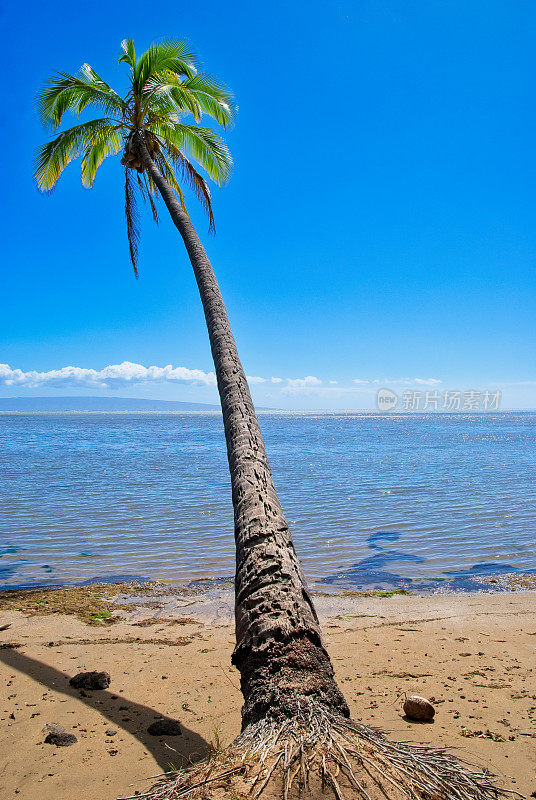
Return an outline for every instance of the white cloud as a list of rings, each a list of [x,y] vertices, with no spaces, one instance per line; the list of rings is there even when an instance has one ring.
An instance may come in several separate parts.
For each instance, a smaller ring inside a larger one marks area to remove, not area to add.
[[[292,379],[287,377],[287,384],[292,387],[305,387],[318,386],[323,382],[315,376],[305,376],[307,377]]]
[[[410,386],[415,384],[422,385],[436,385],[442,383],[441,379],[431,378],[413,378],[403,377],[405,378],[387,379],[389,378],[375,379],[353,379],[352,382],[357,385],[376,384],[381,384],[386,387],[393,386],[391,385],[400,386],[406,385]]]
[[[80,386],[92,388],[117,388],[128,385],[166,382],[216,385],[215,373],[169,365],[162,367],[153,366],[147,367],[126,360],[120,364],[110,365],[100,370],[69,366],[60,369],[41,372],[33,370],[25,372],[19,369],[12,369],[6,364],[0,364],[0,385],[31,388],[44,387]]]
[[[146,367],[137,363],[125,361],[120,364],[111,364],[100,370],[73,366],[66,366],[59,369],[44,371],[14,369],[6,364],[0,364],[0,386],[15,388],[64,388],[75,387],[93,389],[118,389],[129,386],[155,384],[185,384],[212,387],[216,385],[215,372],[170,365]],[[248,376],[248,380],[251,386],[272,386],[284,395],[305,394],[324,396],[336,393],[342,395],[355,393],[359,394],[373,391],[374,384],[381,384],[385,386],[434,386],[441,383],[440,379],[430,378],[403,378],[390,381],[386,379],[353,379],[350,386],[341,384],[336,380],[329,380],[325,386],[317,376],[309,375],[299,378]]]

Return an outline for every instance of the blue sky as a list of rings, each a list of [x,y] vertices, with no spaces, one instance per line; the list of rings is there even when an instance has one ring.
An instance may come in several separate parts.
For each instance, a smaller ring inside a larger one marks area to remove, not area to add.
[[[257,404],[285,408],[373,408],[376,389],[502,390],[503,407],[535,409],[536,193],[536,106],[534,100],[536,6],[531,2],[404,0],[282,3],[211,2],[184,4],[162,0],[153,9],[135,1],[103,4],[97,20],[88,6],[64,2],[4,5],[2,58],[11,83],[4,101],[2,217],[4,221],[0,350],[0,395],[100,394],[214,402],[216,398],[208,340],[192,274],[180,239],[165,215],[158,229],[144,217],[139,281],[134,280],[129,264],[123,217],[122,169],[117,158],[104,165],[91,192],[81,188],[78,164],[71,164],[52,196],[42,197],[32,183],[31,159],[34,147],[46,137],[32,108],[35,92],[55,69],[73,72],[86,60],[113,86],[123,87],[124,69],[116,64],[120,40],[130,35],[140,50],[158,37],[187,37],[201,55],[204,66],[234,89],[240,107],[235,128],[226,135],[236,163],[230,184],[213,192],[217,234],[213,239],[194,200],[188,204],[218,275],[242,358]],[[137,367],[102,371],[124,362],[158,369],[149,374]],[[77,370],[43,375],[71,365]],[[183,372],[162,371],[169,364]]]

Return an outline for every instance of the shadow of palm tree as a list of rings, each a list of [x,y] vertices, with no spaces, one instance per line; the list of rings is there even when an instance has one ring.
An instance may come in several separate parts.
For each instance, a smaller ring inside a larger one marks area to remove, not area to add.
[[[158,718],[170,719],[152,708],[127,699],[122,695],[117,695],[107,690],[100,690],[94,693],[85,693],[85,696],[69,685],[70,676],[49,665],[32,658],[14,649],[0,649],[0,660],[10,667],[27,675],[49,689],[80,701],[94,709],[116,726],[128,732],[140,741],[147,751],[151,753],[163,771],[184,767],[205,757],[210,752],[210,746],[200,735],[189,729],[179,719],[183,735],[170,737],[154,737],[147,732],[147,727]],[[165,746],[167,738],[170,744]]]

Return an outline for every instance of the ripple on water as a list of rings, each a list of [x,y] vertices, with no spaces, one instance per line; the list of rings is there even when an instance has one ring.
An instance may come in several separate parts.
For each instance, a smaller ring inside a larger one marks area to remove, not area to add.
[[[496,573],[521,574],[536,570],[535,414],[443,415],[295,414],[262,414],[260,419],[277,486],[307,577],[326,585],[421,585],[439,578],[465,583]],[[0,583],[5,586],[48,582],[75,581],[112,575],[173,579],[225,577],[233,573],[234,561],[230,491],[221,418],[217,415],[107,414],[0,415],[0,541]]]

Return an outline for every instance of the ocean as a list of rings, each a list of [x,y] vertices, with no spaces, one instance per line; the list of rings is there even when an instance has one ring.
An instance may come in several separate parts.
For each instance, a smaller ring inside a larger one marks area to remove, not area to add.
[[[307,579],[316,588],[336,589],[477,587],[479,579],[505,573],[536,573],[536,413],[477,414],[263,413],[259,416],[277,488]],[[156,579],[188,581],[228,579],[234,572],[233,518],[222,421],[218,413],[0,413],[0,587],[9,588],[95,580]]]

